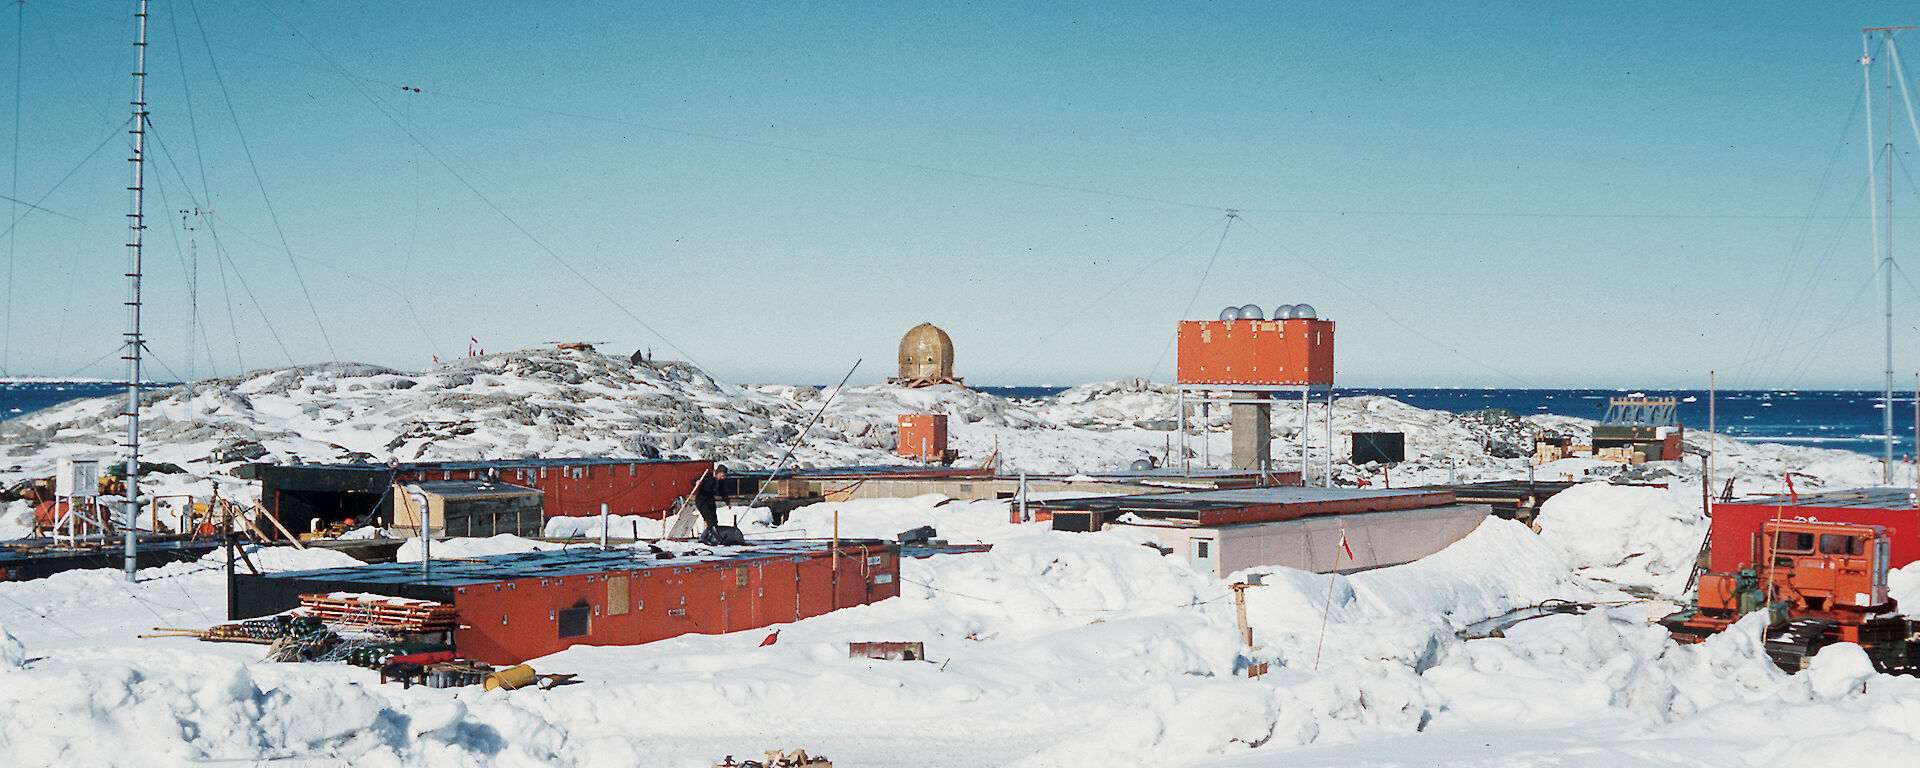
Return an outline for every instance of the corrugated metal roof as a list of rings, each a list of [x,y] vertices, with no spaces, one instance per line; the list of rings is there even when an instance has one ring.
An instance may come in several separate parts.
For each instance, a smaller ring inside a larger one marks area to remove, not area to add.
[[[1797,502],[1791,495],[1779,495],[1745,498],[1723,503],[1730,504],[1765,506],[1844,508],[1867,509],[1911,509],[1915,507],[1913,500],[1914,488],[1870,487],[1856,489],[1802,493],[1798,494]]]
[[[576,458],[543,458],[399,463],[398,468],[403,471],[415,470],[523,469],[537,469],[542,467],[569,466],[648,464],[668,465],[712,463],[708,460],[580,457]],[[393,470],[395,465],[370,463],[303,463],[299,464],[273,465],[283,468],[294,469],[376,470],[384,472]]]
[[[490,481],[424,481],[410,484],[427,493],[448,498],[477,497],[515,495],[542,495],[541,490],[504,482]]]
[[[1084,509],[1097,508],[1146,509],[1218,509],[1268,505],[1310,504],[1328,502],[1417,499],[1435,494],[1433,490],[1382,490],[1298,487],[1264,487],[1259,488],[1208,490],[1155,494],[1088,497],[1031,501],[1028,506],[1047,508]]]

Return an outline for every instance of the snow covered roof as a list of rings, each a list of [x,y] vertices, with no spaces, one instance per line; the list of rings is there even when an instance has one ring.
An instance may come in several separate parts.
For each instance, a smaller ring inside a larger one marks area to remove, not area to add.
[[[1914,489],[1893,487],[1872,487],[1834,491],[1801,493],[1796,497],[1786,494],[1739,499],[1721,504],[1868,509],[1910,510],[1916,508],[1913,499]]]
[[[433,562],[429,577],[422,580],[418,563],[381,563],[315,570],[262,574],[259,579],[274,580],[453,586],[480,584],[532,578],[549,578],[655,568],[794,557],[812,557],[828,551],[831,545],[825,540],[789,541],[757,543],[752,546],[704,548],[662,557],[646,549],[601,549],[597,547],[526,552]],[[840,540],[844,547],[885,544],[877,540]]]

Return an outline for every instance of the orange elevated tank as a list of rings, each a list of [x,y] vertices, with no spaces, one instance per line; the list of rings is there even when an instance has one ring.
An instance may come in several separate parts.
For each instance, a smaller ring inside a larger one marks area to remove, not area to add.
[[[1181,321],[1178,330],[1177,379],[1181,385],[1243,385],[1266,386],[1332,385],[1334,373],[1333,320],[1297,318],[1276,320]]]

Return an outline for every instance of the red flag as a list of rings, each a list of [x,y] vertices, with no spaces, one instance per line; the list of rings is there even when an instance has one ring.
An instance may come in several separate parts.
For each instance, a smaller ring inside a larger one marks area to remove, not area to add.
[[[1340,537],[1340,547],[1349,561],[1357,561],[1349,545],[1343,528]]]

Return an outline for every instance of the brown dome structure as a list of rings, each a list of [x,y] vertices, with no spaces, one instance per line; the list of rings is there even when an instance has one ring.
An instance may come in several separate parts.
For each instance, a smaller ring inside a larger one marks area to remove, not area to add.
[[[954,375],[954,345],[947,333],[930,323],[923,323],[909,330],[899,344],[899,375],[889,382],[908,387],[925,387],[943,383],[961,385],[962,380]]]

